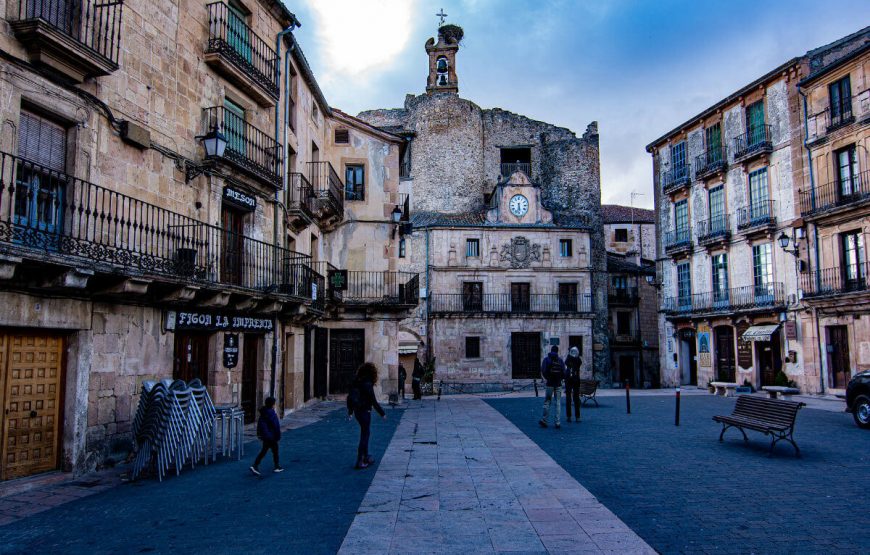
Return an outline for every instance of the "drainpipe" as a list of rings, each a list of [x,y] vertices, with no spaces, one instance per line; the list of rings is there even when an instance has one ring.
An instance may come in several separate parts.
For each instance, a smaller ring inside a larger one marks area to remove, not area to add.
[[[807,96],[798,85],[798,93],[802,97],[803,103],[804,129],[805,133],[803,145],[806,152],[811,190],[811,206],[815,209],[815,188],[813,167],[811,153],[808,143],[808,107]],[[819,318],[817,309],[813,307],[812,312],[815,321],[817,338],[819,377],[820,393],[825,394],[825,386],[823,366],[826,366],[824,347],[820,330]],[[816,265],[815,278],[815,284],[818,291],[820,288],[818,231],[817,226],[813,223],[813,247]],[[810,269],[812,272],[812,264]]]
[[[287,172],[285,166],[282,171],[282,187],[280,191],[276,190],[273,211],[273,246],[275,250],[274,262],[276,274],[281,261],[278,260],[279,232],[279,209],[283,206],[280,195],[287,190]],[[270,388],[272,397],[275,397],[277,357],[277,353],[279,337],[279,323],[276,311],[273,315],[273,337],[272,346]],[[284,36],[288,34],[301,25],[294,16],[290,26],[276,34],[276,56],[281,52],[281,42]],[[277,143],[279,135],[281,100],[281,94],[275,105],[275,132],[274,137]],[[280,58],[275,60],[275,67],[277,82],[280,83]],[[286,126],[285,128],[285,139],[281,155],[286,165]],[[286,401],[283,397],[283,387],[282,390],[282,407]],[[284,54],[286,59],[290,49]],[[283,94],[288,94],[286,86]]]

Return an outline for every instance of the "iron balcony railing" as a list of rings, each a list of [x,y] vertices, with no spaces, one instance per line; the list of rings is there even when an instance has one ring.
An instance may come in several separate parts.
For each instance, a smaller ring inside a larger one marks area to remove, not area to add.
[[[691,175],[691,169],[689,164],[681,164],[665,172],[662,178],[662,187],[665,194],[676,191],[690,183]]]
[[[630,305],[637,304],[639,300],[639,294],[638,287],[611,287],[608,291],[608,300],[610,304],[621,304]]]
[[[631,331],[627,333],[616,333],[612,331],[609,331],[610,344],[615,345],[636,345],[641,343],[642,341],[641,335],[639,331]]]
[[[709,175],[716,172],[724,170],[727,166],[727,148],[723,146],[719,148],[712,148],[708,149],[703,153],[695,157],[695,161],[694,165],[696,172],[696,177],[701,177]]]
[[[674,250],[691,247],[691,230],[689,227],[685,227],[665,232],[663,242],[666,251],[670,250]]]
[[[278,57],[275,51],[247,25],[243,19],[224,2],[215,2],[207,5],[209,17],[209,37],[205,53],[218,53],[225,57],[241,71],[275,97],[279,97]]]
[[[832,109],[827,110],[827,118],[826,133],[830,133],[838,128],[849,124],[855,122],[855,117],[852,110],[852,105],[851,98],[845,99],[845,100],[838,113],[833,113]]]
[[[764,152],[770,152],[772,149],[772,126],[767,124],[752,126],[747,132],[736,137],[734,141],[734,152],[735,160],[740,159],[756,154]]]
[[[515,163],[501,163],[500,168],[500,172],[502,177],[507,180],[516,172],[519,171],[523,172],[527,177],[531,178],[531,163],[513,162]]]
[[[705,244],[713,241],[727,239],[730,235],[730,215],[728,213],[715,215],[708,219],[697,222],[697,234],[699,244]]]
[[[123,0],[110,1],[80,0],[17,0],[18,8],[11,18],[20,21],[39,20],[103,57],[116,66],[118,62],[122,21]]]
[[[315,213],[317,200],[313,187],[306,177],[302,173],[292,172],[288,174],[288,182],[286,194],[286,206],[288,213],[301,212],[310,218]]]
[[[553,293],[521,295],[514,295],[510,293],[480,294],[461,294],[432,294],[429,300],[429,311],[433,314],[533,314],[537,313],[550,314],[586,314],[592,312],[592,297],[588,294],[563,294]]]
[[[801,211],[802,216],[807,216],[832,209],[870,199],[870,169],[849,177],[836,180],[800,193]]]
[[[848,266],[825,269],[802,275],[802,286],[804,298],[808,298],[870,291],[870,281],[868,277],[870,273],[870,260]]]
[[[663,299],[662,311],[670,315],[693,315],[718,312],[724,312],[777,307],[785,305],[786,300],[782,283],[771,283],[763,285],[739,287],[675,297],[667,297]]]
[[[271,136],[250,124],[242,117],[236,113],[222,106],[218,106],[204,109],[204,134],[217,127],[225,136],[227,142],[223,158],[237,166],[265,180],[274,186],[280,186],[283,166],[282,151],[280,146]]]
[[[310,289],[299,287],[310,262],[310,257],[214,226],[88,182],[13,155],[0,152],[0,243],[4,250],[28,256],[39,254],[40,258],[58,264],[88,264],[102,271],[124,275],[161,275],[181,281],[214,284],[265,293],[275,293],[310,298]]]
[[[319,162],[308,162],[308,179],[312,186],[315,194],[318,200],[319,209],[324,211],[327,215],[337,215],[340,219],[344,215],[344,185],[336,172],[330,162],[326,161]]]
[[[333,287],[329,280],[331,274],[339,269],[327,261],[318,261],[311,264],[315,271],[326,279],[325,284],[326,288],[325,295],[326,300],[330,302],[340,302],[342,299],[342,291]]]
[[[341,303],[350,304],[416,306],[419,301],[419,274],[407,272],[387,271],[351,271],[347,271],[348,277],[346,287],[341,295]]]
[[[765,200],[752,203],[748,206],[739,208],[737,214],[737,229],[744,230],[760,227],[765,227],[775,225],[776,221],[775,210],[775,202],[772,200]]]

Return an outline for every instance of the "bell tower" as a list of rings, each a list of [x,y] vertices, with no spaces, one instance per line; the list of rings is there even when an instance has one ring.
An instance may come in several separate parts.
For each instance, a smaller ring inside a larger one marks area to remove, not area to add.
[[[426,89],[427,94],[438,92],[458,93],[458,83],[455,62],[459,44],[463,37],[463,31],[461,27],[451,24],[443,24],[443,18],[447,16],[442,11],[437,16],[441,18],[442,23],[438,29],[438,39],[437,44],[433,38],[429,38],[425,45],[429,60],[429,70]]]

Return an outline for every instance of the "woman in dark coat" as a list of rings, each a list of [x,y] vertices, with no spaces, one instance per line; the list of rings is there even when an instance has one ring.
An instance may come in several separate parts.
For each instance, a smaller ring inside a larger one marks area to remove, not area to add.
[[[371,416],[372,408],[380,415],[382,419],[386,419],[385,412],[378,402],[372,387],[377,383],[378,371],[374,364],[367,362],[359,366],[348,396],[348,405],[349,413],[355,417],[360,427],[360,438],[357,453],[356,469],[364,469],[373,464],[374,460],[369,454],[368,449],[370,436]]]

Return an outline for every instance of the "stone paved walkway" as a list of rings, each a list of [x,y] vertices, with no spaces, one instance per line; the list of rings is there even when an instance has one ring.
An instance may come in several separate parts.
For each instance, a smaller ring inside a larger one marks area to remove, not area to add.
[[[448,399],[411,404],[404,415],[339,551],[349,554],[385,553],[493,553],[498,552],[551,553],[655,553],[651,548],[522,432],[484,401],[474,398]]]

